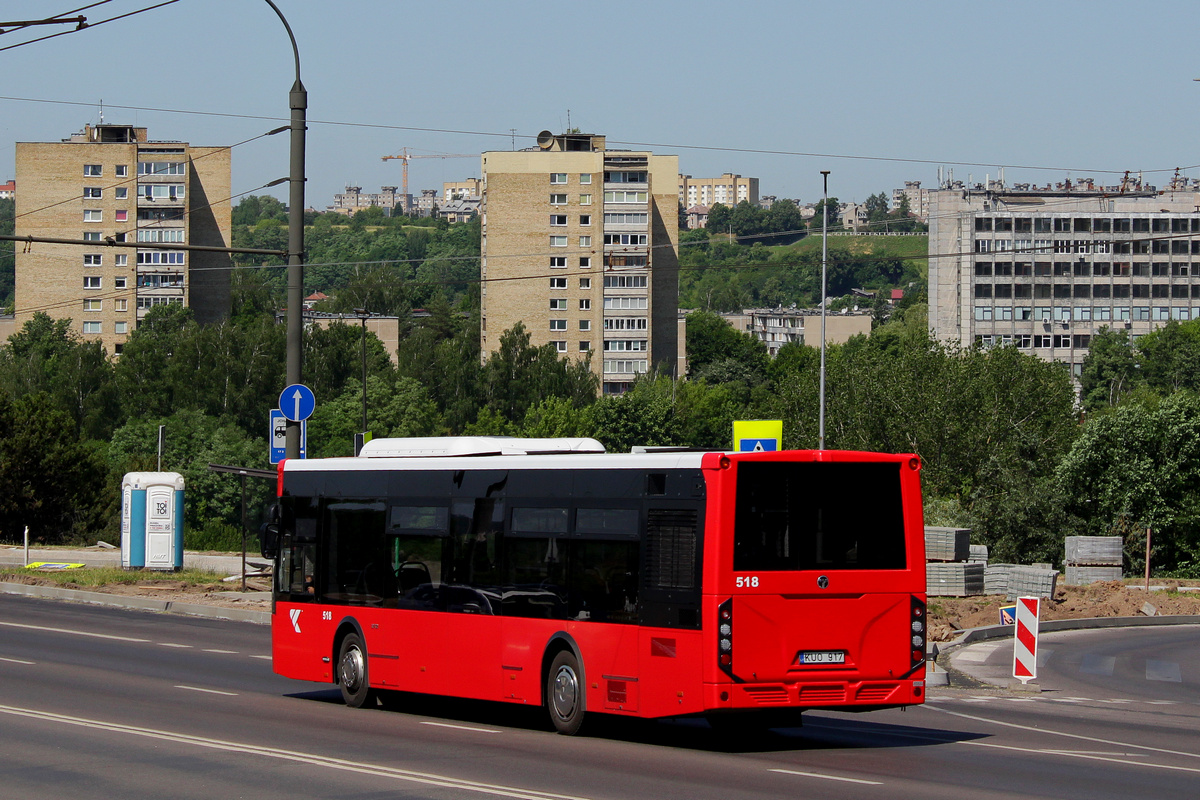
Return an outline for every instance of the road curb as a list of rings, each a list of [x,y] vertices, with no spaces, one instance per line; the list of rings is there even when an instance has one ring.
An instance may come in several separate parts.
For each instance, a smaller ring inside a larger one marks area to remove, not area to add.
[[[111,607],[171,614],[180,614],[264,625],[270,624],[271,612],[248,609],[241,609],[147,598],[134,597],[56,587],[0,582],[0,593],[99,605]]]
[[[1166,625],[1200,624],[1200,615],[1166,615],[1150,617],[1110,617],[1054,620],[1044,620],[1038,623],[1041,633],[1058,631]],[[1013,624],[983,626],[962,631],[958,637],[942,646],[939,642],[939,650],[943,652],[977,642],[1003,638],[1011,638],[1013,634]]]

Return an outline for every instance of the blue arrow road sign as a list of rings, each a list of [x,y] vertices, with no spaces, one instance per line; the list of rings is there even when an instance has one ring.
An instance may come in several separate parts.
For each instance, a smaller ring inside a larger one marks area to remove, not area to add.
[[[272,409],[269,414],[269,428],[268,439],[270,443],[269,452],[269,463],[277,464],[286,457],[286,419],[281,409]],[[306,422],[301,422],[300,458],[306,458],[306,439],[307,427]]]
[[[294,421],[303,421],[311,416],[315,408],[315,397],[311,389],[301,384],[292,384],[284,389],[279,398],[279,408],[287,419]]]

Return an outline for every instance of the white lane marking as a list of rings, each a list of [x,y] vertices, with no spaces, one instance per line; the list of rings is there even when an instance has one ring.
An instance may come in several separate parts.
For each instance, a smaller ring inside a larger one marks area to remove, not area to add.
[[[425,725],[463,730],[469,731],[495,734],[502,732],[499,730],[482,728],[460,725],[445,723],[427,721],[423,721],[419,723]]]
[[[1152,700],[1148,701],[1144,701],[1148,704],[1155,705],[1176,705],[1179,703],[1176,701],[1162,700]]]
[[[1050,735],[1124,748],[1128,748],[1163,754],[1183,756],[1189,758],[1200,758],[1200,754],[1100,738],[1015,723],[1001,721],[931,706],[929,710],[982,723],[1017,729],[1032,733]]]
[[[267,655],[251,655],[250,658],[267,660],[271,660],[273,656]]]
[[[158,644],[165,647],[176,648],[190,649],[194,646],[184,644],[160,642]]]
[[[0,661],[17,664],[26,665],[35,665],[36,662],[21,660],[17,659],[0,657]]]
[[[1176,662],[1153,660],[1149,659],[1146,661],[1145,676],[1146,680],[1173,682],[1182,682],[1180,664]]]
[[[287,761],[304,763],[326,768],[413,783],[448,788],[522,800],[588,800],[582,797],[472,781],[431,773],[425,773],[348,760],[233,741],[213,739],[155,729],[101,722],[31,709],[0,705],[0,713],[43,721],[118,733],[251,756],[255,755]]]
[[[1128,704],[1136,701],[1129,699],[1105,699],[1097,702],[1111,703],[1114,704]]]
[[[0,622],[0,626],[24,629],[45,632],[58,633],[134,643],[147,643],[151,641],[147,639],[102,634],[84,631],[57,628],[8,622]]]
[[[176,685],[174,688],[192,691],[219,695],[228,696],[239,696],[235,693],[184,685]]]
[[[985,747],[1034,754],[1064,756],[1129,765],[1133,765],[1156,769],[1194,773],[1200,774],[1200,768],[1150,763],[1129,760],[1125,758],[1118,758],[1089,754],[1085,751],[1074,751],[1021,747],[974,741],[962,741],[957,743],[969,746]],[[1133,758],[1145,757],[1132,754]],[[1049,733],[1057,733],[1050,731],[1045,731]]]
[[[815,778],[866,785],[883,785],[882,782],[851,778],[831,775],[782,769],[770,769],[769,772],[798,776]]]
[[[218,654],[237,654],[237,651],[233,651],[221,649],[204,649],[203,652],[213,653]]]

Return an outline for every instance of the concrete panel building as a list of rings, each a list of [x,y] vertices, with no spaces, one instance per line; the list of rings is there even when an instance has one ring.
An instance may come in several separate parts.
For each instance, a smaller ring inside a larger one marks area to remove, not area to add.
[[[519,151],[495,151],[482,154],[482,352],[485,358],[498,347],[501,334],[522,321],[535,346],[551,344],[563,355],[590,359],[606,394],[623,393],[639,375],[657,366],[672,374],[677,364],[678,230],[677,198],[678,158],[644,152],[606,149],[604,137],[586,134],[545,135],[536,148]]]
[[[759,179],[743,177],[732,173],[725,173],[719,178],[694,178],[689,175],[678,175],[679,188],[678,201],[686,208],[697,205],[711,206],[717,202],[727,206],[734,206],[745,200],[755,206],[759,205]]]
[[[149,141],[145,128],[105,124],[85,127],[83,131],[57,143],[16,143],[16,175],[22,189],[16,199],[16,234],[91,241],[96,245],[35,244],[17,249],[15,271],[15,324],[19,327],[37,311],[72,320],[72,329],[87,339],[100,339],[111,354],[119,353],[128,335],[151,307],[163,304],[191,305],[199,322],[215,322],[229,315],[231,262],[229,254],[179,250],[114,247],[107,243],[139,242],[229,247],[231,239],[231,168],[229,147],[196,147],[183,142]]]
[[[1134,183],[1102,188],[1088,181],[1042,188],[1025,186],[1018,189],[948,187],[930,192],[928,293],[930,328],[936,338],[964,345],[1012,345],[1045,359],[1066,362],[1077,377],[1094,335],[1103,328],[1123,328],[1136,338],[1172,320],[1200,319],[1200,194],[1190,185],[1159,191]]]

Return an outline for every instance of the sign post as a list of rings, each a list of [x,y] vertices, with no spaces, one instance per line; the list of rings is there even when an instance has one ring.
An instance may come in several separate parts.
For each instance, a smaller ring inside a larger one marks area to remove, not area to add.
[[[748,421],[733,421],[734,450],[738,452],[753,452],[776,451],[782,449],[782,441],[783,425],[782,420],[746,420]]]
[[[1013,676],[1025,684],[1037,677],[1037,661],[1038,629],[1040,606],[1040,597],[1021,597],[1017,599],[1015,622]]]

